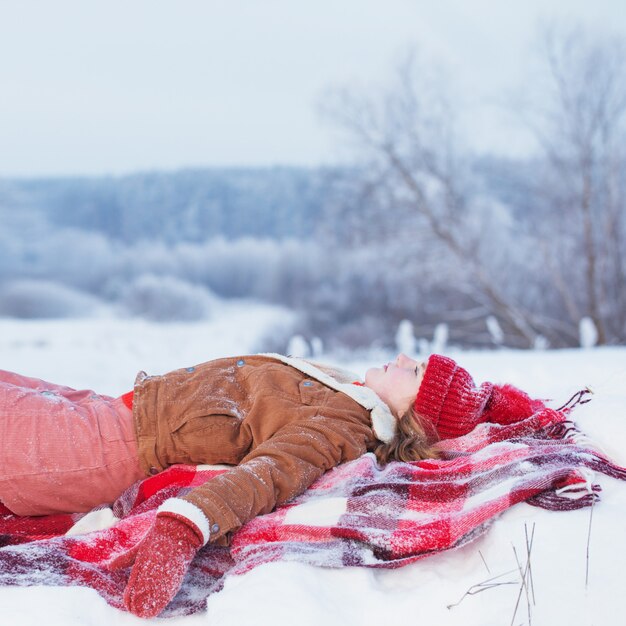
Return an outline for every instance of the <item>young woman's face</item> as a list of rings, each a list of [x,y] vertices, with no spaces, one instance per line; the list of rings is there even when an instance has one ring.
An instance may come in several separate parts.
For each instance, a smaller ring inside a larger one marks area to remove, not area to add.
[[[401,353],[395,360],[379,368],[372,368],[367,371],[365,377],[365,385],[374,390],[377,394],[391,409],[398,416],[403,415],[414,401],[417,395],[426,367],[426,363],[416,361]]]

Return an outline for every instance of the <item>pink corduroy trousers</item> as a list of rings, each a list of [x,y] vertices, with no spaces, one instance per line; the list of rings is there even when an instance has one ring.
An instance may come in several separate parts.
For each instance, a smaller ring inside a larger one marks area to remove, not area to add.
[[[14,513],[20,515],[41,515],[65,512],[85,512],[101,504],[111,503],[129,486],[143,476],[139,464],[131,410],[120,399],[98,394],[88,390],[78,390],[0,370],[0,500]]]

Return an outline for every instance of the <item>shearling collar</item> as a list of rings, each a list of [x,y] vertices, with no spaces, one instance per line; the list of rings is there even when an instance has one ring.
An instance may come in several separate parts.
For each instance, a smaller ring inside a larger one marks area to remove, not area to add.
[[[396,434],[396,419],[391,412],[388,405],[369,387],[352,384],[360,378],[347,370],[299,358],[287,356],[275,353],[264,353],[260,355],[278,360],[294,368],[327,386],[349,396],[364,408],[370,411],[373,431],[378,439],[385,443],[389,443]]]

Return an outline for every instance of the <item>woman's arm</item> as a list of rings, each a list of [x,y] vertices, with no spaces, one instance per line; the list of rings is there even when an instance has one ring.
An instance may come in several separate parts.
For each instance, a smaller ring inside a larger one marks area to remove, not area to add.
[[[368,430],[366,426],[355,421],[334,419],[317,416],[304,421],[288,424],[279,430],[272,438],[260,445],[244,458],[241,464],[197,487],[182,499],[198,507],[208,519],[211,532],[210,541],[227,544],[232,533],[257,515],[266,513],[301,493],[326,471],[345,461],[354,459],[365,453]]]
[[[112,567],[127,567],[134,563],[130,578],[124,594],[125,604],[130,611],[142,617],[152,617],[159,614],[174,597],[181,585],[186,572],[197,551],[209,540],[227,544],[232,533],[258,514],[270,512],[276,506],[303,492],[312,482],[326,471],[342,462],[356,458],[366,451],[366,443],[371,432],[366,425],[351,419],[332,419],[321,416],[315,416],[304,421],[288,424],[244,458],[241,464],[211,479],[182,498],[171,498],[160,507],[155,524],[136,552],[121,557]]]

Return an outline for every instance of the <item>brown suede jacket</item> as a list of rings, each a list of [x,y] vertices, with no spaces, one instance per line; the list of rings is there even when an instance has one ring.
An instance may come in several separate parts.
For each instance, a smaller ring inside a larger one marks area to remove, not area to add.
[[[326,471],[343,462],[355,459],[379,443],[372,421],[378,418],[367,403],[349,396],[370,391],[332,378],[307,362],[300,370],[288,364],[289,358],[259,355],[220,359],[159,376],[138,375],[135,385],[133,410],[141,464],[147,474],[156,473],[173,464],[227,464],[236,466],[191,491],[183,498],[199,507],[207,517],[211,531],[210,541],[228,545],[233,532],[258,514],[266,513],[299,494]]]

